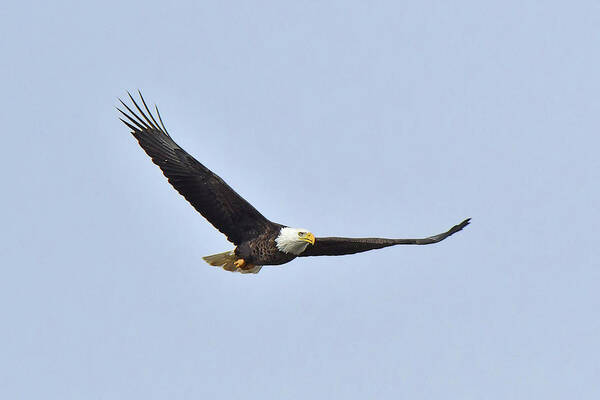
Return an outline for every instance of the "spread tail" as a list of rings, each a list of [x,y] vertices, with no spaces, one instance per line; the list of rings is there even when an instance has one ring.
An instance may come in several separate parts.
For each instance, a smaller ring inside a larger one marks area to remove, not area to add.
[[[234,262],[238,259],[233,250],[225,252],[207,256],[202,258],[210,265],[220,267],[230,272],[251,273],[255,274],[259,272],[262,266],[254,266],[246,269],[237,267]]]

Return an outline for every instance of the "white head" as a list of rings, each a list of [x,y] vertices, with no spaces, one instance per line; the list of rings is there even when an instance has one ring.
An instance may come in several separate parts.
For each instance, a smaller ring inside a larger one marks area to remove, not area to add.
[[[309,244],[314,245],[315,241],[315,238],[313,234],[307,230],[303,229],[285,227],[280,230],[279,236],[275,240],[278,250],[287,253],[297,255],[301,254]]]

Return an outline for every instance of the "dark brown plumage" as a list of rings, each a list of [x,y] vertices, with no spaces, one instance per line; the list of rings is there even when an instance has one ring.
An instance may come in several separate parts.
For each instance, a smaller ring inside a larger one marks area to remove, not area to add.
[[[332,237],[323,237],[316,240],[314,246],[308,247],[300,256],[325,256],[354,254],[371,250],[378,249],[401,244],[422,245],[436,243],[461,230],[470,223],[470,217],[459,224],[454,226],[447,232],[421,239],[396,239],[374,238],[354,238]]]
[[[143,119],[141,118],[122,101],[120,102],[130,114],[118,109],[128,121],[121,119],[132,131],[133,135],[155,164],[159,166],[171,185],[199,212],[216,228],[221,232],[226,235],[229,241],[237,245],[247,240],[254,238],[268,228],[279,229],[239,195],[219,177],[195,159],[173,141],[165,128],[157,108],[156,109],[160,123],[160,127],[152,115],[140,93],[141,100],[148,116],[141,109],[129,93],[129,97]]]
[[[310,232],[292,228],[270,221],[239,195],[219,177],[195,159],[173,141],[164,125],[157,107],[156,110],[158,123],[139,92],[144,111],[128,92],[130,100],[138,113],[121,101],[127,112],[117,109],[126,119],[120,118],[131,130],[141,147],[160,168],[172,186],[199,212],[232,243],[236,245],[236,250],[204,257],[211,265],[220,266],[227,270],[245,272],[258,272],[263,265],[277,265],[289,262],[299,256],[341,255],[352,254],[402,244],[422,245],[436,243],[461,230],[469,224],[469,218],[444,233],[422,239],[351,238],[332,237],[316,238]]]

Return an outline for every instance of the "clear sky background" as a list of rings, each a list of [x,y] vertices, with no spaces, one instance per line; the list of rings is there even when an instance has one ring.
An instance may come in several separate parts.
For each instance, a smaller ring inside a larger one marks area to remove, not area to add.
[[[479,1],[345,2],[238,1],[176,2],[4,2],[0,7],[2,174],[0,253],[0,397],[4,399],[327,399],[600,399],[600,264],[598,260],[600,148],[600,4],[596,1]],[[257,276],[233,274],[208,266],[200,257],[230,249],[231,245],[170,187],[117,118],[117,99],[138,88],[160,108],[167,127],[180,145],[223,178],[270,219],[322,235],[420,237],[440,233],[467,217],[474,218],[468,228],[436,246],[395,247],[353,256],[300,259],[281,267],[264,268]]]

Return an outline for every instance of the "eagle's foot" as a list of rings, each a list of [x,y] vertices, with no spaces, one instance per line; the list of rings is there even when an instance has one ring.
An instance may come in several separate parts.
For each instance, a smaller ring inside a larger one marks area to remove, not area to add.
[[[238,272],[245,273],[256,273],[260,270],[260,266],[258,267],[252,264],[247,263],[244,259],[238,259],[233,263],[236,268]]]

